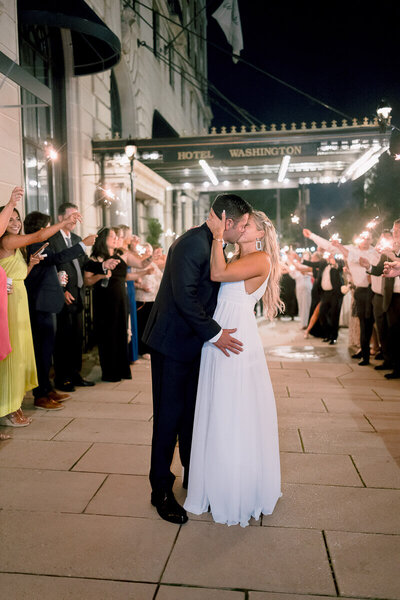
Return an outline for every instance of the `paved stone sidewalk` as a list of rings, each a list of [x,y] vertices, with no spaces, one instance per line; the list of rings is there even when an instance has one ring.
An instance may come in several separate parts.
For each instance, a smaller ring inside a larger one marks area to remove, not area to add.
[[[51,413],[32,409],[32,400],[25,399],[25,406],[35,417],[31,426],[21,429],[0,429],[12,434],[13,440],[0,443],[0,597],[9,600],[290,600],[342,598],[400,600],[400,381],[386,381],[381,373],[350,360],[346,347],[346,332],[341,332],[339,346],[329,347],[316,340],[304,340],[296,321],[260,325],[276,396],[280,429],[283,494],[274,513],[245,529],[214,524],[209,515],[193,518],[182,528],[162,521],[150,504],[148,478],[152,418],[150,364],[144,360],[133,367],[133,380],[117,384],[98,383],[94,388],[80,388],[62,411]],[[178,458],[175,464],[177,498],[184,500]],[[97,366],[91,374],[100,379]]]

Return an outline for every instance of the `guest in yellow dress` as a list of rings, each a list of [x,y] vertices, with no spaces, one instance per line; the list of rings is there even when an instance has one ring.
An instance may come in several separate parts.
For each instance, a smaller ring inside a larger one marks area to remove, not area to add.
[[[13,293],[8,296],[8,314],[11,351],[5,359],[0,362],[0,424],[4,426],[22,427],[30,424],[31,420],[23,414],[21,407],[25,392],[37,386],[37,378],[27,296],[24,281],[28,272],[40,259],[32,258],[28,267],[20,250],[23,247],[33,243],[44,241],[56,233],[70,221],[76,222],[80,217],[79,213],[74,213],[68,219],[29,235],[21,235],[22,222],[18,211],[14,209],[9,219],[6,231],[0,238],[0,265],[12,281]]]

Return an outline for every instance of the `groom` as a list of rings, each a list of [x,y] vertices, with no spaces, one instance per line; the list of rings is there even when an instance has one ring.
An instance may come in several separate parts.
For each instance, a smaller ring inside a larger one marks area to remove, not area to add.
[[[170,469],[176,443],[178,438],[180,458],[185,471],[183,486],[187,488],[193,424],[202,345],[208,341],[229,356],[229,352],[238,353],[242,350],[240,341],[230,336],[236,329],[223,329],[211,318],[216,307],[219,284],[210,280],[210,255],[213,236],[206,223],[188,231],[176,240],[169,250],[162,282],[143,335],[143,341],[151,348],[151,359],[154,414],[150,479],[152,490],[151,502],[164,520],[179,524],[187,522],[186,511],[177,503],[172,491],[175,478]],[[226,228],[223,241],[235,243],[243,232],[252,209],[246,201],[234,194],[219,194],[211,207],[220,218],[224,209],[226,214]]]

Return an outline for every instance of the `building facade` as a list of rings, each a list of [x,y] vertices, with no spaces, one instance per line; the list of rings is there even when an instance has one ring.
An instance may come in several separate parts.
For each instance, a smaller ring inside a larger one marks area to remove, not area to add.
[[[0,126],[2,134],[0,141],[0,205],[6,202],[13,187],[22,184],[26,191],[25,212],[39,210],[55,216],[57,208],[64,200],[77,204],[84,219],[80,233],[94,232],[103,225],[131,224],[135,210],[138,234],[145,236],[149,218],[157,218],[168,235],[165,242],[202,219],[207,206],[200,210],[196,191],[175,192],[163,177],[135,158],[130,161],[125,154],[99,157],[92,154],[92,141],[96,139],[172,137],[205,134],[212,118],[207,99],[207,70],[205,1],[151,0],[71,0],[67,3],[57,3],[44,0],[1,0],[0,5]]]

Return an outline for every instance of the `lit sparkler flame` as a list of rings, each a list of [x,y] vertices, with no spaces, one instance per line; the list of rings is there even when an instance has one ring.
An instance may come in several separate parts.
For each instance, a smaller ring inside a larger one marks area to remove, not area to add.
[[[320,224],[321,229],[322,229],[329,225],[331,222],[335,217],[333,215],[332,217],[327,219],[323,219]]]
[[[366,228],[369,230],[373,229],[377,225],[379,220],[379,216],[376,216],[375,218],[368,223],[367,222]]]
[[[291,222],[294,224],[299,224],[300,219],[299,216],[295,215],[292,215],[291,218]]]
[[[141,256],[145,254],[146,250],[147,249],[143,246],[139,244],[136,247],[136,251],[139,256]]]
[[[338,241],[340,244],[342,240],[339,236],[339,233],[335,233],[331,236],[330,241]]]
[[[323,257],[324,259],[328,259],[330,256],[330,252],[324,252]]]
[[[379,242],[376,247],[378,250],[379,251],[389,250],[393,250],[392,241],[392,240],[386,238],[382,238]]]

